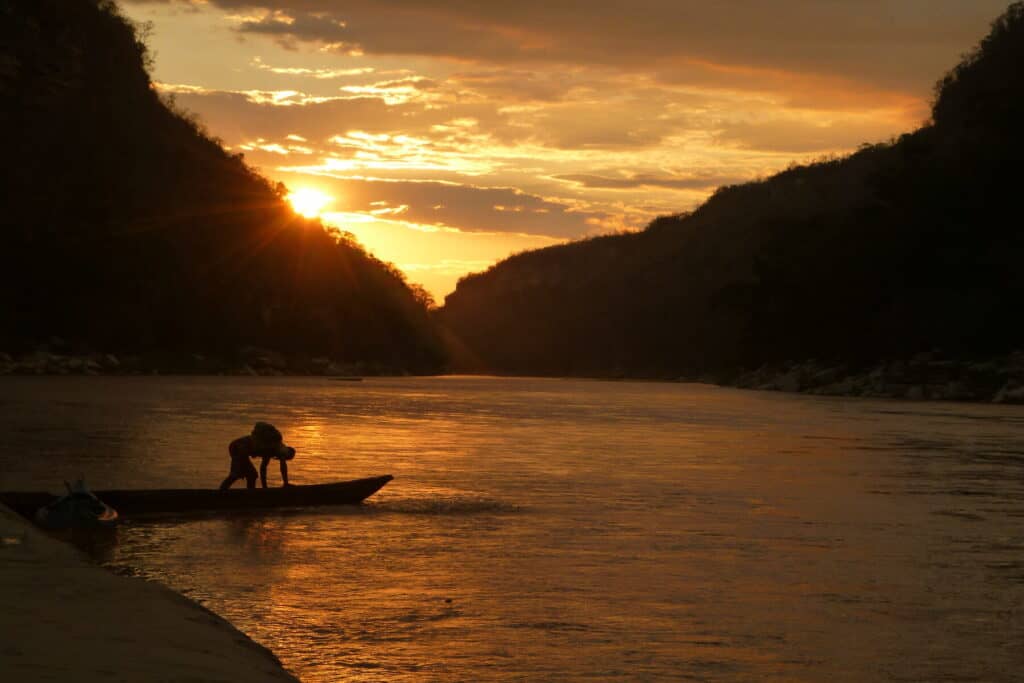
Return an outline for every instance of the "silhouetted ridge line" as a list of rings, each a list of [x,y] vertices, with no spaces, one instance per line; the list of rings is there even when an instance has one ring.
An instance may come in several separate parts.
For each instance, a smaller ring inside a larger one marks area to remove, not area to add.
[[[330,362],[361,371],[437,371],[444,356],[426,307],[422,288],[408,286],[397,270],[366,253],[350,236],[294,214],[282,196],[283,187],[272,184],[206,134],[193,118],[161,100],[146,73],[149,57],[139,33],[108,0],[3,0],[0,4],[0,125],[4,138],[2,229],[5,244],[0,253],[0,350],[21,354],[45,344],[63,353],[106,352],[147,355],[186,370],[216,370],[199,358],[238,358],[242,347],[270,349],[296,360],[322,356],[318,368]],[[303,371],[292,360],[277,369]]]
[[[956,359],[999,356],[1024,345],[1024,236],[1019,222],[1020,165],[1024,148],[1024,3],[1014,3],[995,23],[989,36],[937,85],[933,123],[886,143],[865,146],[849,157],[792,168],[763,181],[721,188],[694,213],[658,218],[640,233],[605,237],[520,254],[461,281],[440,312],[463,369],[530,374],[651,377],[703,377],[732,382],[742,372],[768,365],[817,359],[821,365],[851,374],[885,361],[911,358],[924,353]]]

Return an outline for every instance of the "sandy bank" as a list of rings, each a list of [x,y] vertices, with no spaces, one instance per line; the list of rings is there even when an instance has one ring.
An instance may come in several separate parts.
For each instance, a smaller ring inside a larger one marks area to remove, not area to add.
[[[88,562],[76,549],[43,533],[0,504],[0,644],[0,681],[224,681],[269,682],[296,681],[269,651],[249,639],[223,619],[161,585],[140,579],[117,576]]]

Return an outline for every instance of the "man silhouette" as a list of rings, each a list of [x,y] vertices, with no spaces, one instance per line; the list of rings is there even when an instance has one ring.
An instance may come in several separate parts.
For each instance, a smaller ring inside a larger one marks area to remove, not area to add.
[[[227,490],[237,481],[244,478],[249,489],[255,488],[257,476],[261,481],[262,488],[267,488],[267,466],[271,459],[279,460],[283,486],[290,486],[287,471],[287,462],[295,457],[295,449],[284,445],[281,433],[271,424],[264,422],[257,422],[250,434],[234,440],[229,444],[229,452],[231,460],[230,472],[220,486],[220,490]],[[258,474],[250,459],[258,457],[262,459]]]

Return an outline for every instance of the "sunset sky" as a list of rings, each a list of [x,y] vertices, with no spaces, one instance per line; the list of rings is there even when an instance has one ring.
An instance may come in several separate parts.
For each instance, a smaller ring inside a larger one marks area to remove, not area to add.
[[[293,190],[315,190],[334,198],[324,209],[324,220],[352,233],[375,255],[396,265],[441,301],[463,274],[484,269],[508,254],[593,234],[642,228],[653,216],[693,209],[718,186],[762,177],[796,162],[848,151],[915,128],[926,119],[933,83],[985,34],[989,23],[1006,8],[1007,0],[597,0],[591,2],[419,0],[129,0],[122,7],[133,20],[151,22],[157,86],[198,117],[229,148]]]

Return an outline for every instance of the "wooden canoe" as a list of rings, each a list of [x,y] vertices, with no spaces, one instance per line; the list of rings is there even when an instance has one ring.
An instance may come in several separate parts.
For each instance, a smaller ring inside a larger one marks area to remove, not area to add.
[[[358,504],[393,480],[391,474],[349,481],[314,485],[296,485],[287,487],[247,489],[243,486],[223,491],[212,489],[109,490],[92,492],[102,501],[116,510],[122,516],[157,514],[185,514],[198,511],[217,511],[248,510]],[[38,509],[55,501],[59,497],[48,493],[36,492],[0,492],[0,502],[26,517],[32,518]]]

